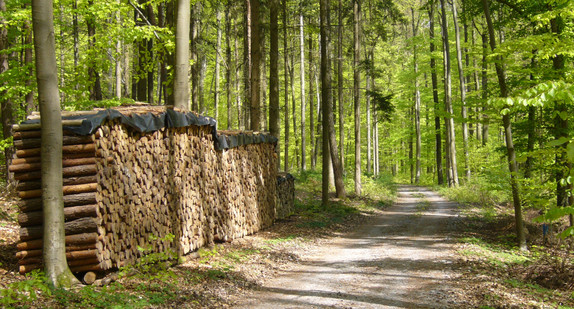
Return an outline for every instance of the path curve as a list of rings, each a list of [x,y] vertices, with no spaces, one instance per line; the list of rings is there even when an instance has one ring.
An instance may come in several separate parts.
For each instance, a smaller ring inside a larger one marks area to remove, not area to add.
[[[398,199],[396,203],[370,222],[349,235],[343,235],[303,259],[301,263],[286,271],[282,271],[234,308],[442,308],[457,307],[451,296],[451,282],[455,275],[451,267],[454,260],[454,247],[449,235],[449,228],[457,215],[456,204],[445,200],[434,192],[422,187],[408,186],[399,186],[398,191]]]

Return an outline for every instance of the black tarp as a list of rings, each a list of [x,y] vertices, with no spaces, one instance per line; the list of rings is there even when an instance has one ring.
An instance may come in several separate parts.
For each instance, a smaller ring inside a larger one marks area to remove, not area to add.
[[[107,109],[91,115],[66,116],[62,119],[71,120],[83,119],[81,126],[63,126],[63,129],[79,135],[89,135],[94,134],[99,127],[107,120],[121,119],[121,123],[139,132],[146,133],[153,132],[165,128],[174,128],[185,127],[193,125],[198,126],[210,126],[212,129],[213,138],[215,142],[215,148],[219,150],[233,148],[244,145],[260,143],[276,143],[278,139],[268,134],[256,134],[242,133],[230,135],[222,134],[218,134],[217,129],[216,122],[214,118],[199,115],[189,112],[184,113],[169,109],[159,114],[152,113],[125,115],[119,111],[114,109]],[[27,120],[24,124],[38,123],[40,120]]]

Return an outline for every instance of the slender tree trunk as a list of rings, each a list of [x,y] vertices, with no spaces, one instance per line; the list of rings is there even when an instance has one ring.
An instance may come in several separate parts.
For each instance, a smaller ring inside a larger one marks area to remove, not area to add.
[[[190,28],[189,30],[190,18],[190,0],[178,0],[177,3],[176,35],[175,68],[174,96],[174,106],[185,110],[189,110],[189,99],[190,101],[189,93],[190,89],[189,82],[189,56],[190,52],[189,48]]]
[[[471,173],[469,165],[469,151],[468,140],[469,132],[467,119],[468,115],[466,103],[466,90],[464,70],[463,69],[462,52],[460,36],[460,31],[458,23],[458,17],[456,4],[456,0],[453,0],[452,3],[453,17],[453,21],[455,30],[456,46],[457,59],[457,63],[459,78],[461,101],[462,124],[463,146],[465,170],[465,173],[467,181],[470,181]]]
[[[288,105],[289,99],[288,92],[288,88],[289,83],[288,78],[288,43],[288,34],[287,27],[288,29],[287,6],[287,0],[283,0],[283,44],[284,66],[284,84],[285,82],[284,91],[284,125],[285,129],[284,154],[284,171],[288,173],[289,167],[289,138],[290,134],[289,121],[289,110]]]
[[[330,152],[334,174],[337,198],[345,198],[345,190],[343,182],[343,173],[341,164],[339,159],[334,129],[334,122],[332,110],[332,93],[330,60],[330,9],[328,0],[320,0],[320,13],[321,53],[321,88],[323,112],[323,184],[322,200],[323,206],[327,207],[329,184],[327,172],[330,165],[329,159],[326,154]]]
[[[373,170],[372,167],[372,130],[371,111],[370,96],[366,94],[365,99],[366,111],[367,133],[367,157],[366,170],[367,174],[371,174]],[[365,87],[367,94],[371,90],[370,86],[371,82],[371,78],[370,74],[366,74],[366,78]],[[373,60],[369,58],[370,52],[365,52],[365,58],[372,62]]]
[[[354,78],[354,92],[354,119],[355,157],[355,173],[354,177],[355,183],[355,195],[361,195],[362,190],[361,181],[361,137],[360,92],[359,94],[360,86],[360,73],[359,69],[360,65],[360,50],[361,46],[360,41],[361,17],[361,5],[360,0],[354,0],[353,3],[354,25],[353,37],[354,47],[354,68],[353,72]]]
[[[250,25],[251,29],[251,58],[252,62],[251,67],[251,72],[250,76],[251,80],[250,93],[251,91],[250,110],[250,129],[254,131],[259,131],[260,129],[261,100],[260,95],[261,88],[260,81],[261,76],[260,72],[261,58],[260,33],[260,20],[259,15],[260,5],[259,0],[250,0],[251,4],[250,8],[251,14],[251,21]]]
[[[337,57],[337,85],[338,89],[337,94],[337,98],[339,110],[339,132],[340,154],[340,160],[343,170],[345,165],[344,132],[344,119],[345,117],[343,99],[343,58],[342,54],[343,38],[343,7],[342,0],[339,0],[338,7],[338,24],[337,28],[338,32]]]
[[[97,101],[102,100],[102,94],[100,76],[98,70],[97,70],[95,61],[91,60],[88,69],[88,73],[92,86],[90,90],[90,100],[95,100]],[[95,46],[95,16],[91,12],[87,14],[86,20],[89,40],[89,48],[94,50]],[[93,6],[93,0],[88,0],[88,6]]]
[[[440,108],[438,90],[438,79],[436,69],[436,60],[432,55],[436,49],[434,43],[434,12],[435,6],[433,2],[428,12],[429,14],[429,30],[430,52],[430,62],[432,86],[433,100],[434,104],[435,126],[435,158],[438,184],[441,185],[444,183],[444,177],[442,161],[442,140],[441,133],[440,112],[441,114]]]
[[[216,16],[217,24],[217,36],[215,62],[215,79],[214,84],[215,82],[214,89],[214,115],[217,122],[219,119],[219,102],[220,70],[220,55],[222,51],[222,40],[221,17],[221,10],[218,4],[217,9]]]
[[[175,100],[174,97],[174,88],[175,78],[168,78],[168,75],[171,75],[175,77],[175,53],[169,54],[166,53],[166,63],[163,65],[165,69],[162,73],[165,76],[161,78],[164,82],[164,92],[165,100],[166,104],[174,105]],[[175,29],[176,27],[176,17],[175,19],[177,1],[168,1],[166,4],[166,26]],[[187,105],[189,105],[189,100],[187,100]],[[189,95],[189,89],[188,91],[188,97]],[[189,106],[186,108],[189,109]],[[177,51],[177,45],[176,48]]]
[[[483,50],[482,57],[481,76],[482,98],[483,125],[482,132],[482,145],[484,146],[488,143],[489,135],[489,117],[486,112],[487,108],[486,103],[488,99],[488,71],[487,56],[488,52],[487,41],[488,39],[486,31],[481,34],[482,44]]]
[[[244,107],[243,112],[245,127],[247,127],[250,125],[249,118],[251,114],[251,77],[252,69],[251,71],[252,61],[251,43],[252,41],[251,37],[252,35],[252,17],[251,15],[253,11],[251,8],[251,0],[244,0],[245,6],[244,38],[243,45],[244,66],[243,70],[244,74],[243,79],[244,77],[244,104],[243,102]]]
[[[562,207],[572,206],[572,183],[562,183],[568,176],[572,168],[572,162],[570,161],[567,153],[569,142],[561,144],[556,155],[556,178],[557,206]],[[555,110],[556,110],[554,134],[555,139],[569,139],[569,117],[567,104],[562,100],[557,100]],[[557,54],[552,59],[554,73],[556,78],[563,80],[565,76],[565,58],[563,54]],[[554,35],[561,36],[563,32],[565,25],[563,18],[559,15],[550,21],[552,31]],[[569,217],[571,227],[574,223],[574,219],[572,213]]]
[[[8,29],[4,15],[6,12],[6,6],[4,0],[0,0],[0,74],[1,74],[9,70],[9,54],[5,51],[9,49],[10,45],[8,38]],[[12,125],[14,124],[13,111],[13,104],[12,99],[8,96],[6,96],[6,90],[0,91],[0,96],[5,97],[1,100],[0,107],[0,112],[2,128],[2,139],[9,139],[12,135]],[[6,167],[5,172],[6,177],[9,183],[13,181],[11,174],[8,169],[12,159],[13,147],[7,147],[4,152],[5,166]],[[2,88],[6,87],[5,83],[3,86]]]
[[[25,101],[26,115],[37,109],[34,103],[34,91],[30,88],[32,88],[32,81],[34,77],[33,72],[33,62],[34,60],[32,47],[26,47],[24,51],[24,62],[25,66],[29,68],[28,73],[25,84],[28,89],[30,89],[26,94]],[[33,42],[32,34],[32,30],[30,25],[30,21],[26,21],[24,26],[25,34],[25,44],[28,46],[32,46]]]
[[[524,165],[524,178],[528,179],[532,177],[533,158],[532,153],[534,151],[535,141],[535,136],[537,124],[536,121],[536,106],[529,106],[528,111],[528,127],[527,131],[528,135],[527,140],[527,153],[528,153],[526,161]],[[536,67],[536,58],[533,56],[531,59],[531,68],[533,72]],[[534,73],[530,73],[530,81],[535,81]],[[533,54],[537,53],[534,49]]]
[[[314,89],[313,85],[315,70],[313,62],[313,45],[312,34],[309,34],[308,45],[309,43],[308,49],[309,77],[308,81],[309,87],[309,109],[310,123],[309,127],[310,133],[310,148],[312,153],[311,158],[311,169],[315,171],[316,165],[316,156],[312,155],[315,153],[315,133],[314,104]]]
[[[446,14],[446,9],[445,0],[441,0],[442,24],[443,57],[444,61],[444,68],[445,106],[445,110],[447,114],[445,121],[446,121],[447,139],[447,145],[448,158],[447,163],[449,178],[449,186],[458,186],[459,182],[458,177],[456,151],[456,142],[454,122],[453,116],[452,97],[451,69],[450,60],[450,54],[448,34],[448,24]]]
[[[199,96],[201,61],[199,54],[200,26],[201,21],[200,18],[202,7],[202,2],[198,1],[192,6],[191,24],[190,28],[191,34],[191,59],[193,63],[190,68],[191,70],[191,79],[192,83],[191,88],[191,110],[196,112],[200,112],[199,107]]]
[[[116,47],[115,76],[115,95],[119,100],[122,96],[122,91],[121,93],[122,88],[121,77],[122,77],[121,68],[122,55],[121,50],[121,41],[118,37],[116,43],[115,49]],[[116,22],[120,27],[121,23],[121,12],[117,10],[116,15]],[[121,0],[117,0],[118,4],[121,4]]]
[[[413,39],[413,50],[414,76],[415,97],[414,112],[415,131],[416,139],[416,151],[415,155],[416,164],[414,182],[417,186],[420,182],[421,172],[421,152],[422,142],[421,133],[420,118],[421,102],[419,86],[418,79],[418,70],[417,47],[415,42]],[[411,8],[413,38],[416,38],[418,29],[418,25],[415,26],[415,19],[414,8]]]
[[[147,39],[146,42],[149,55],[149,62],[147,65],[148,69],[147,70],[147,83],[146,87],[147,91],[147,100],[150,104],[154,104],[155,100],[154,99],[154,72],[153,65],[154,61],[153,44],[154,44],[153,39]],[[151,25],[156,26],[157,24],[154,10],[152,5],[148,3],[146,6],[146,14],[148,21]]]
[[[279,0],[270,0],[270,46],[269,55],[270,59],[269,88],[269,122],[270,134],[279,139],[280,135],[279,120],[280,116],[279,107],[279,72],[278,68],[279,56],[278,10]],[[278,159],[280,158],[279,142],[276,149]],[[278,161],[278,167],[280,167],[280,162]]]
[[[34,43],[36,58],[36,73],[38,85],[38,91],[42,121],[41,139],[42,191],[44,228],[43,243],[43,263],[48,282],[57,287],[68,287],[79,283],[69,269],[66,259],[62,183],[62,130],[55,48],[53,17],[53,4],[51,0],[32,0],[32,15],[34,34]]]
[[[295,133],[297,133],[297,127],[296,110],[297,104],[295,94],[295,79],[294,75],[295,57],[293,52],[291,55],[291,65],[289,69],[290,84],[291,92],[291,109],[293,130],[295,142],[295,148],[296,168],[300,167],[299,144],[299,136]]]
[[[526,241],[524,230],[522,211],[522,207],[519,192],[519,188],[517,180],[518,171],[514,146],[513,144],[511,122],[509,113],[505,113],[503,116],[503,126],[504,128],[508,162],[510,173],[510,178],[515,212],[516,230],[518,244],[521,250],[527,250]],[[484,10],[485,18],[487,22],[490,46],[492,51],[496,50],[496,45],[494,29],[491,17],[488,0],[482,0],[482,5]],[[502,59],[499,59],[495,64],[501,95],[504,98],[508,97],[508,91],[506,83],[506,79],[504,69],[502,65]]]
[[[230,130],[232,126],[232,119],[231,115],[232,107],[232,91],[231,87],[232,83],[232,72],[233,66],[232,66],[231,43],[231,22],[232,24],[231,15],[231,8],[232,4],[231,1],[227,1],[225,8],[225,22],[226,44],[226,64],[227,62],[226,71],[226,81],[225,85],[226,89],[227,117],[227,130]]]
[[[300,22],[300,72],[301,94],[301,170],[307,170],[306,161],[306,103],[305,80],[305,71],[304,40],[304,21],[302,11],[299,16]]]

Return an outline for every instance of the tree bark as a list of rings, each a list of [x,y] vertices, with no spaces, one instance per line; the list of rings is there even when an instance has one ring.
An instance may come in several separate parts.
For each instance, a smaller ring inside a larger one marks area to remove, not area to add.
[[[244,95],[243,110],[243,116],[244,127],[250,126],[249,118],[251,114],[251,88],[252,60],[251,43],[252,29],[251,25],[252,21],[252,17],[251,0],[244,0],[245,8],[244,26],[243,51],[243,59],[244,57],[243,66],[244,66],[243,70],[244,76],[243,74],[244,87],[243,91]]]
[[[338,37],[337,52],[337,97],[339,116],[339,144],[340,160],[343,170],[345,165],[344,133],[344,119],[343,90],[343,58],[342,54],[343,40],[343,9],[342,0],[339,0],[338,5],[338,22],[337,33]]]
[[[299,17],[300,21],[300,72],[301,94],[301,170],[307,170],[306,161],[306,103],[305,80],[305,74],[304,37],[304,24],[303,13],[301,12]]]
[[[220,84],[220,55],[222,51],[222,40],[221,17],[221,9],[219,5],[217,5],[216,11],[217,27],[217,40],[216,47],[215,64],[214,99],[214,112],[215,120],[218,121],[219,119],[219,97],[220,99],[219,92],[220,92],[219,88]]]
[[[288,39],[287,8],[287,0],[283,0],[283,45],[284,67],[284,84],[285,82],[284,91],[284,125],[285,129],[284,148],[284,171],[288,173],[289,167],[289,135],[290,137],[289,129],[289,111],[288,104],[289,100],[288,91],[288,87],[289,83],[288,78],[288,45],[287,43]]]
[[[449,186],[458,186],[459,182],[458,177],[456,151],[456,141],[453,115],[452,98],[451,68],[450,61],[450,53],[448,33],[448,24],[446,14],[446,9],[445,0],[441,0],[442,28],[441,35],[442,33],[443,49],[444,71],[444,88],[445,94],[444,98],[445,110],[447,114],[445,118],[446,125],[447,141],[446,147],[448,155],[447,160]]]
[[[309,76],[309,107],[310,123],[309,127],[310,131],[310,146],[312,154],[311,157],[311,169],[315,171],[316,165],[316,156],[314,155],[316,146],[315,141],[315,135],[314,98],[315,95],[313,86],[315,70],[313,62],[313,43],[312,34],[309,34],[308,45],[309,43],[308,50]]]
[[[527,250],[522,213],[522,207],[519,192],[519,188],[517,180],[518,171],[514,146],[512,138],[512,132],[510,116],[510,112],[505,112],[503,115],[503,125],[507,150],[507,156],[510,174],[510,178],[515,214],[515,219],[517,239],[518,245],[521,250]],[[489,4],[488,0],[481,0],[487,24],[491,50],[494,51],[496,48],[495,34],[490,12]],[[501,97],[505,98],[508,97],[508,91],[506,83],[506,79],[504,69],[502,65],[502,59],[498,59],[495,66],[500,88]]]
[[[322,198],[323,206],[327,206],[328,200],[328,196],[329,182],[327,173],[330,164],[329,159],[325,154],[330,151],[335,181],[336,191],[337,198],[344,198],[346,194],[343,181],[343,173],[341,164],[339,159],[334,129],[334,122],[332,110],[332,93],[330,60],[330,9],[328,0],[320,0],[320,18],[321,48],[321,89],[323,120],[323,187]]]
[[[88,74],[90,81],[92,84],[90,90],[90,100],[98,101],[102,100],[102,93],[101,86],[100,75],[96,67],[96,62],[93,60],[91,60],[88,69]],[[87,28],[88,32],[88,40],[90,49],[95,49],[95,17],[90,11],[86,17]],[[93,0],[89,0],[88,5],[89,7],[93,6]]]
[[[465,174],[467,181],[470,181],[471,173],[469,165],[469,150],[468,139],[469,135],[468,120],[467,122],[468,115],[466,103],[466,90],[464,70],[463,69],[462,52],[460,36],[460,31],[458,23],[458,17],[456,4],[456,0],[453,0],[452,3],[453,17],[453,21],[455,30],[456,46],[457,60],[457,64],[459,76],[459,80],[461,100],[462,128],[463,142],[463,146],[465,170]]]
[[[415,97],[414,112],[415,131],[416,139],[416,143],[415,158],[416,162],[414,182],[417,186],[420,182],[421,172],[421,152],[422,142],[421,133],[420,118],[421,102],[419,86],[418,79],[418,70],[417,47],[415,42],[413,39],[413,50],[414,76]],[[413,38],[417,37],[418,25],[415,26],[415,19],[414,8],[411,8]]]
[[[360,88],[360,51],[361,45],[360,40],[361,18],[361,5],[360,0],[354,0],[353,3],[354,29],[353,27],[354,64],[353,77],[354,84],[353,88],[354,112],[354,129],[355,149],[354,153],[355,157],[355,170],[354,177],[355,183],[354,187],[356,195],[361,195],[362,191],[361,178],[361,129],[360,92],[359,94]]]
[[[278,139],[280,138],[279,117],[280,119],[279,104],[279,78],[278,61],[279,53],[278,12],[279,0],[270,0],[270,46],[269,55],[270,59],[269,98],[269,122],[270,134]],[[276,149],[278,160],[278,169],[280,166],[280,153],[279,142]]]
[[[227,110],[226,114],[227,126],[227,130],[230,130],[232,126],[232,118],[231,114],[232,108],[232,74],[233,68],[232,64],[231,41],[231,22],[232,24],[231,15],[231,11],[232,1],[227,1],[225,8],[225,18],[226,52],[226,60],[227,64],[226,69],[226,85],[225,83],[226,91]]]
[[[190,20],[190,0],[178,0],[177,5],[176,34],[175,70],[174,93],[174,106],[184,110],[189,110],[189,93],[190,89],[189,82],[189,56],[190,52],[189,47],[189,40],[190,32],[189,28]]]
[[[42,195],[44,219],[43,248],[43,258],[46,277],[53,286],[60,287],[67,287],[79,283],[70,271],[66,261],[65,242],[62,180],[62,131],[55,49],[53,17],[53,2],[49,0],[32,0],[32,15],[34,34],[34,45],[36,57],[36,72],[42,124],[41,136],[42,142]]]
[[[487,108],[486,103],[488,99],[488,65],[487,61],[488,47],[488,40],[486,31],[481,34],[482,44],[482,58],[481,71],[482,103],[483,120],[482,135],[482,144],[484,147],[488,143],[489,137],[489,117],[486,113]]]
[[[9,139],[12,135],[12,124],[14,123],[13,114],[13,108],[12,99],[7,95],[2,101],[0,105],[2,130],[2,139]],[[8,54],[6,51],[10,46],[8,39],[8,29],[5,18],[0,14],[0,74],[1,74],[9,70],[9,63]],[[7,147],[4,154],[6,173],[8,180],[12,180],[8,169],[10,165],[13,151],[13,147]],[[0,0],[0,13],[3,14],[6,12],[6,6],[4,0]],[[2,96],[6,96],[6,91],[0,91]]]
[[[430,62],[432,89],[434,106],[435,126],[435,156],[437,176],[437,181],[440,186],[444,183],[444,176],[442,160],[442,139],[441,135],[440,108],[438,90],[438,80],[436,68],[436,61],[433,55],[436,49],[434,43],[434,12],[435,6],[433,2],[428,10],[429,18],[429,30],[430,52]]]

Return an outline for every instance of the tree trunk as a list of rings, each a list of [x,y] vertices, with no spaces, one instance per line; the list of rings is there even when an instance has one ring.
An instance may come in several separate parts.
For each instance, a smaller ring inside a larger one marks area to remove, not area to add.
[[[505,138],[507,150],[507,154],[514,207],[515,212],[516,230],[518,245],[521,250],[527,250],[526,241],[524,230],[522,211],[522,207],[519,194],[519,189],[517,179],[518,171],[515,152],[512,137],[512,131],[510,117],[510,113],[506,112],[503,116],[503,125],[505,134]],[[482,0],[482,4],[488,29],[490,47],[493,52],[496,48],[496,44],[493,24],[492,22],[488,0]],[[508,90],[507,88],[504,69],[502,65],[502,59],[499,58],[497,62],[495,62],[495,66],[500,88],[501,97],[505,98],[508,97]]]
[[[460,31],[458,23],[458,17],[456,4],[456,0],[452,1],[453,18],[455,33],[456,43],[457,63],[459,78],[461,101],[462,124],[463,146],[465,170],[465,173],[467,181],[470,181],[471,173],[469,165],[469,150],[468,139],[469,133],[468,124],[467,120],[468,116],[466,104],[466,90],[464,70],[463,71],[462,51],[460,37]]]
[[[192,8],[191,24],[190,28],[191,34],[191,60],[193,60],[193,64],[191,66],[191,78],[192,82],[191,89],[191,110],[199,113],[199,97],[200,73],[201,67],[198,48],[199,44],[200,28],[200,22],[201,24],[200,16],[202,8],[202,2],[198,1],[199,2],[195,2]]]
[[[231,40],[231,8],[232,4],[231,1],[227,1],[225,8],[225,17],[226,49],[226,64],[227,62],[226,71],[226,85],[225,83],[226,91],[226,98],[227,110],[226,114],[227,126],[227,130],[230,130],[232,125],[232,119],[231,115],[232,105],[232,91],[231,87],[232,83],[232,73],[233,65],[232,67]]]
[[[122,57],[121,48],[121,41],[118,37],[117,39],[116,46],[115,73],[115,95],[119,100],[122,96],[122,91],[121,93],[122,88],[121,79],[121,62],[122,60],[121,55]],[[116,13],[116,22],[120,27],[121,23],[121,12],[118,10]],[[118,4],[121,4],[121,0],[118,0]]]
[[[449,186],[458,186],[459,182],[458,177],[456,151],[456,141],[453,115],[452,98],[451,70],[450,59],[450,54],[448,32],[448,24],[446,14],[446,9],[445,0],[441,0],[442,26],[443,55],[444,65],[444,85],[445,95],[444,102],[447,115],[445,119],[446,124],[447,142],[446,146],[448,155],[447,166],[448,166]]]
[[[433,3],[428,11],[430,24],[429,25],[430,57],[430,64],[434,107],[435,123],[435,156],[437,176],[438,185],[444,184],[444,177],[442,161],[442,140],[441,133],[440,112],[441,114],[440,108],[438,90],[438,79],[436,69],[436,59],[431,55],[435,52],[434,37],[434,12],[435,6]]]
[[[316,144],[315,143],[315,133],[314,104],[314,89],[313,85],[315,70],[313,63],[313,45],[312,34],[309,34],[309,38],[308,43],[309,44],[308,51],[309,75],[309,107],[310,123],[309,127],[310,131],[310,146],[312,154],[311,157],[311,169],[315,171],[316,165],[316,156],[314,156]]]
[[[252,17],[251,0],[245,0],[244,3],[245,7],[244,24],[243,53],[243,80],[244,84],[243,95],[244,101],[243,103],[244,107],[242,112],[244,125],[246,127],[250,126],[249,118],[251,114],[250,110],[251,108],[251,77],[252,69],[251,71],[252,62],[251,41],[252,29],[251,25],[252,21]]]
[[[33,72],[34,68],[33,67],[33,51],[32,47],[26,47],[24,51],[24,62],[25,66],[29,68],[28,73],[25,84],[28,89],[30,89],[28,93],[26,93],[25,99],[25,103],[26,115],[37,109],[34,103],[34,91],[32,90]],[[24,26],[25,36],[25,46],[32,46],[33,42],[32,34],[32,30],[30,25],[30,21],[26,21]]]
[[[413,39],[413,50],[414,76],[415,97],[414,116],[415,127],[416,143],[415,158],[416,162],[414,182],[417,186],[420,182],[421,172],[421,150],[422,144],[421,133],[420,118],[421,102],[418,78],[417,48],[415,41]],[[418,25],[415,26],[415,19],[414,8],[411,8],[413,38],[417,37]]]
[[[222,40],[221,17],[221,10],[219,5],[217,5],[216,11],[217,27],[217,40],[216,47],[215,64],[214,99],[214,116],[216,121],[220,120],[219,119],[219,102],[220,66],[220,56],[222,48]]]
[[[287,21],[288,21],[287,14],[287,0],[283,0],[283,45],[284,67],[284,84],[285,82],[284,91],[284,123],[285,131],[284,148],[284,171],[288,173],[289,167],[289,135],[290,137],[289,129],[289,110],[288,105],[289,99],[288,92],[288,88],[289,83],[288,78],[288,38],[288,34],[287,30],[288,26]]]
[[[190,0],[178,0],[177,5],[176,34],[175,69],[174,94],[174,106],[185,110],[189,110],[189,93],[190,89],[189,82],[189,56],[190,52],[189,47],[189,41],[190,31],[189,27],[190,21]]]
[[[270,46],[269,55],[270,59],[269,88],[269,122],[270,134],[274,136],[278,139],[280,138],[279,117],[280,119],[279,104],[279,78],[278,61],[279,53],[278,12],[279,0],[270,0]],[[276,149],[278,158],[280,160],[280,155],[279,142]],[[278,160],[278,167],[280,167],[280,161]]]
[[[9,139],[12,135],[12,126],[14,122],[13,113],[13,106],[11,97],[7,96],[1,101],[0,108],[1,114],[0,112],[3,134],[1,139]],[[4,15],[0,15],[0,74],[1,74],[9,70],[9,63],[8,54],[6,51],[10,46],[8,39],[8,29]],[[13,181],[11,174],[8,169],[10,165],[13,152],[13,147],[7,147],[4,152],[5,165],[7,178],[9,182]],[[6,6],[4,0],[0,0],[0,14],[5,14],[6,10]],[[0,94],[5,97],[6,91],[1,91]]]
[[[482,132],[482,144],[484,147],[488,143],[489,135],[489,117],[486,113],[487,109],[486,103],[488,99],[488,68],[487,57],[488,51],[487,47],[488,41],[486,30],[485,32],[481,34],[482,44],[482,55],[481,76],[482,98],[483,125]]]
[[[361,46],[360,41],[361,17],[361,5],[360,0],[354,0],[353,3],[354,29],[353,27],[354,64],[353,77],[354,84],[353,88],[354,110],[354,120],[355,158],[355,175],[354,173],[355,187],[354,185],[356,195],[361,195],[362,191],[361,180],[361,132],[360,97],[360,70],[359,72],[360,64],[360,50]]]
[[[90,90],[90,100],[94,100],[97,101],[102,100],[102,94],[100,76],[96,66],[97,65],[95,61],[91,59],[88,69],[88,74],[90,81],[92,84]],[[95,39],[95,17],[90,11],[86,17],[87,28],[88,32],[88,40],[90,49],[94,49],[96,44]],[[90,8],[93,4],[93,0],[89,0],[88,5]]]
[[[302,11],[299,16],[300,22],[300,72],[301,94],[301,170],[307,170],[306,163],[306,116],[305,118],[306,110],[306,104],[305,81],[305,67],[304,44],[304,21]]]
[[[259,16],[260,4],[260,0],[250,0],[251,4],[250,8],[251,14],[251,21],[250,25],[251,29],[251,58],[252,62],[251,67],[251,83],[250,90],[251,94],[250,107],[250,129],[254,131],[260,131],[260,115],[261,111],[260,108],[261,102],[260,93],[261,89],[260,84],[260,80],[261,76],[260,71],[261,57],[260,34],[260,20]]]
[[[343,90],[343,58],[342,54],[343,38],[343,9],[342,0],[339,0],[338,7],[338,28],[337,26],[338,33],[337,56],[337,88],[338,86],[337,94],[338,94],[337,98],[339,110],[339,127],[340,159],[343,170],[345,165],[344,132],[344,119]]]
[[[62,185],[63,181],[62,174],[62,130],[55,48],[53,17],[53,3],[49,0],[32,0],[32,15],[34,34],[34,43],[36,58],[36,72],[42,124],[41,136],[42,192],[44,222],[43,249],[43,261],[47,279],[54,287],[68,287],[79,283],[72,274],[67,265],[65,247],[64,218]]]
[[[346,194],[343,181],[343,173],[342,166],[339,159],[334,129],[334,122],[332,108],[331,70],[330,65],[331,61],[330,56],[330,9],[328,0],[320,0],[320,18],[321,24],[320,28],[321,38],[321,90],[323,118],[323,186],[322,201],[324,206],[327,206],[328,200],[328,194],[329,184],[327,172],[330,163],[328,158],[325,154],[330,150],[331,158],[334,174],[336,190],[336,194],[338,198],[344,198]]]

